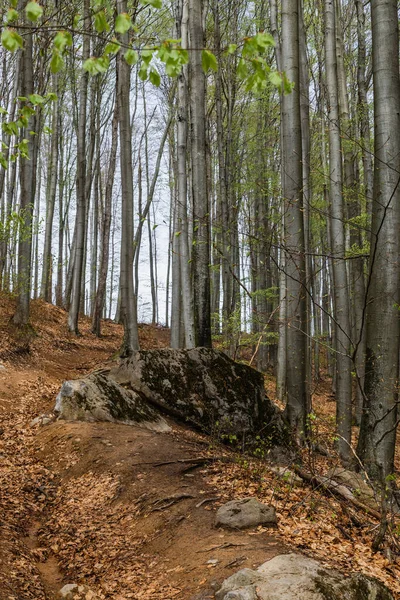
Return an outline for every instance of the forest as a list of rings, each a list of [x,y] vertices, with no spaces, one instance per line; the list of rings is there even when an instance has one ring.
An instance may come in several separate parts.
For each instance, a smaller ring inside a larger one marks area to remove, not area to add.
[[[389,531],[389,513],[397,502],[396,445],[400,343],[400,85],[398,6],[394,0],[174,0],[1,0],[0,89],[0,294],[16,303],[7,326],[27,347],[36,334],[31,311],[37,300],[63,309],[68,340],[80,340],[83,328],[101,343],[112,320],[123,327],[118,355],[128,361],[140,348],[139,334],[145,323],[168,334],[167,346],[187,350],[217,347],[236,361],[245,361],[274,380],[276,398],[295,444],[317,450],[314,399],[321,385],[335,402],[329,445],[343,468],[364,473],[379,495],[380,523],[372,546],[378,551]]]

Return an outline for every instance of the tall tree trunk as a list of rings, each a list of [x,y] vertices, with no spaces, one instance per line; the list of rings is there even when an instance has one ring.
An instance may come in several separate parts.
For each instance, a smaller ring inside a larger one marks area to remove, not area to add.
[[[78,135],[77,144],[77,174],[76,197],[77,209],[75,231],[75,242],[74,247],[71,300],[68,317],[68,327],[71,332],[78,334],[78,321],[81,299],[81,292],[83,265],[85,251],[86,229],[86,218],[87,202],[85,185],[87,172],[86,151],[86,133],[87,111],[88,79],[88,72],[83,70],[80,76],[79,97]],[[90,38],[88,34],[91,22],[90,9],[90,0],[84,0],[84,28],[87,33],[83,35],[82,59],[83,63],[90,57]]]
[[[287,347],[286,358],[287,399],[286,412],[288,420],[298,439],[304,439],[306,432],[306,421],[309,402],[308,403],[306,380],[307,370],[306,304],[305,299],[305,254],[302,187],[303,189],[302,157],[299,72],[299,5],[298,0],[282,0],[282,67],[290,81],[294,83],[293,92],[282,96],[282,144],[283,163],[282,172],[283,196],[285,204],[285,246],[286,290]]]
[[[196,344],[192,280],[189,244],[188,193],[187,159],[188,143],[188,69],[184,67],[178,78],[177,138],[177,182],[178,204],[177,225],[179,229],[178,248],[180,260],[179,268],[182,294],[182,300],[183,320],[185,336],[185,348],[193,348]],[[188,0],[179,0],[177,7],[176,26],[178,35],[185,50],[188,46]]]
[[[32,236],[32,218],[34,207],[35,186],[34,169],[35,159],[34,138],[30,131],[35,130],[34,118],[30,117],[27,125],[23,131],[23,138],[28,140],[28,158],[20,157],[19,175],[20,179],[20,196],[19,211],[21,218],[19,229],[18,252],[18,267],[17,296],[16,310],[13,320],[16,325],[23,326],[28,325],[30,314],[31,266]],[[22,51],[20,75],[20,93],[22,97],[27,97],[34,92],[33,75],[33,35],[29,27],[25,37],[25,45]]]
[[[204,46],[203,15],[203,0],[188,0],[189,19],[191,71],[190,102],[192,126],[191,137],[191,150],[193,178],[192,186],[194,222],[194,238],[195,244],[193,249],[194,279],[194,294],[196,299],[195,312],[196,338],[196,345],[201,346],[211,347],[211,316],[210,293],[210,273],[209,269],[210,261],[209,208],[207,184],[206,147],[205,127],[206,117],[205,94],[205,77],[202,67],[202,50]]]
[[[120,276],[121,296],[121,313],[124,329],[124,338],[120,356],[129,356],[139,349],[139,343],[136,308],[133,279],[133,260],[134,256],[133,239],[133,220],[134,202],[131,129],[130,120],[130,68],[121,52],[117,55],[117,67],[118,71],[117,88],[119,119],[122,204],[121,251]],[[117,5],[118,14],[127,13],[127,0],[118,0]],[[120,40],[124,45],[128,45],[129,41],[128,33],[120,36]]]
[[[103,311],[106,291],[107,276],[109,264],[109,256],[110,234],[112,210],[112,198],[116,164],[118,140],[118,102],[116,97],[115,99],[114,112],[113,116],[111,136],[111,144],[105,192],[101,234],[101,248],[98,284],[92,321],[92,331],[99,337],[101,333],[101,319]]]
[[[381,481],[385,489],[387,484],[386,478],[393,473],[397,422],[399,359],[399,317],[398,313],[400,268],[400,124],[399,38],[397,4],[396,0],[371,0],[374,98],[375,160],[371,250],[367,313],[367,335],[365,393],[365,403],[362,416],[358,448],[359,456],[371,477]]]
[[[342,163],[338,97],[338,85],[337,72],[335,7],[334,0],[325,0],[325,26],[326,60],[327,94],[329,126],[330,225],[333,257],[335,335],[336,339],[336,412],[337,430],[339,435],[338,446],[340,457],[343,463],[348,463],[351,453],[351,423],[352,415],[351,398],[352,394],[351,369],[351,354],[348,286],[345,257],[344,211],[343,200]]]
[[[52,233],[54,212],[57,186],[58,164],[59,133],[58,128],[59,123],[58,112],[59,101],[56,101],[53,106],[50,158],[47,176],[48,180],[46,192],[46,220],[43,259],[42,275],[40,295],[46,302],[51,302],[52,294],[51,286],[52,262]],[[53,74],[53,88],[55,93],[58,94],[58,74]]]

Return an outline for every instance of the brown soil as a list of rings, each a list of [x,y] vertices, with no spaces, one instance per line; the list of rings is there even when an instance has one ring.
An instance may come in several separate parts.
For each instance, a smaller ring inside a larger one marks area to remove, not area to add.
[[[90,323],[83,319],[81,325],[82,337],[72,337],[65,329],[66,314],[61,310],[41,302],[33,302],[33,328],[22,336],[8,323],[14,306],[6,296],[0,296],[0,358],[8,370],[0,372],[0,600],[55,599],[60,588],[67,583],[86,584],[99,598],[128,599],[212,599],[215,586],[239,568],[256,566],[286,549],[284,544],[268,529],[245,532],[231,532],[215,529],[213,524],[216,506],[228,497],[235,497],[235,489],[228,493],[211,481],[225,463],[207,462],[226,452],[205,438],[173,422],[171,433],[162,434],[124,425],[57,422],[44,426],[30,424],[34,417],[52,410],[62,380],[80,377],[117,353],[121,338],[121,327],[109,322],[104,325],[104,337],[99,340],[90,333]],[[140,329],[143,348],[168,344],[168,331],[144,326]],[[204,457],[207,461],[187,462]]]

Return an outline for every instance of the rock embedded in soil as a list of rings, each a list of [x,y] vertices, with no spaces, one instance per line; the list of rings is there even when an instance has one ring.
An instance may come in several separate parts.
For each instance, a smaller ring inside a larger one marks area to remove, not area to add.
[[[335,570],[325,568],[319,562],[299,554],[280,555],[266,562],[256,570],[244,569],[225,580],[221,588],[215,595],[216,600],[299,600],[362,600],[393,600],[393,596],[387,587],[376,579],[361,574],[353,573],[347,576]]]
[[[266,396],[263,375],[254,369],[234,361],[221,351],[203,347],[187,350],[163,349],[140,351],[133,356],[123,360],[108,375],[122,386],[141,394],[152,405],[182,421],[198,427],[204,432],[215,436],[219,441],[253,443],[258,435],[265,444],[283,443],[286,434],[281,412]]]
[[[91,590],[85,585],[71,584],[66,584],[58,593],[59,598],[66,600],[98,600],[99,597]]]
[[[58,418],[70,421],[104,421],[120,423],[131,425],[139,425],[154,431],[166,432],[171,429],[163,417],[146,402],[138,393],[125,389],[103,374],[99,373],[94,373],[83,379],[64,382],[57,397],[54,411]]]
[[[261,525],[274,526],[277,522],[275,508],[260,502],[255,498],[243,498],[245,499],[234,500],[225,504],[217,510],[215,523],[216,527],[224,527],[232,529],[243,529],[255,527]]]

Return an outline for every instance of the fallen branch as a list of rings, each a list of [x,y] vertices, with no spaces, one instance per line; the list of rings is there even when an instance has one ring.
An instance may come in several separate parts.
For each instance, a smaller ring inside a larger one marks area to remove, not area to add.
[[[250,544],[246,543],[240,543],[226,542],[224,543],[219,545],[215,545],[211,547],[197,551],[197,553],[201,553],[213,551],[219,549],[225,549],[233,547],[238,547],[247,546]]]
[[[321,488],[326,491],[328,491],[333,495],[340,499],[344,499],[352,503],[354,506],[381,521],[381,516],[380,512],[364,504],[355,498],[351,491],[344,486],[339,484],[333,480],[329,480],[325,477],[314,475],[303,470],[294,464],[294,472],[305,481],[311,484],[315,488]]]

